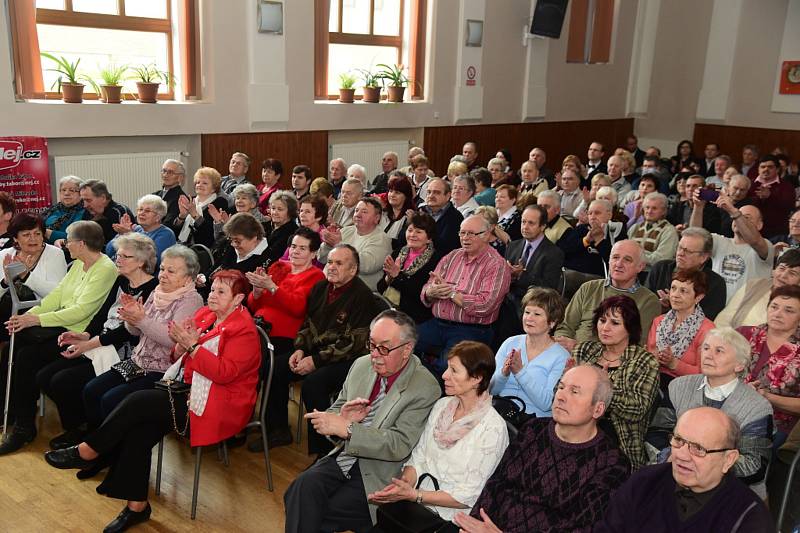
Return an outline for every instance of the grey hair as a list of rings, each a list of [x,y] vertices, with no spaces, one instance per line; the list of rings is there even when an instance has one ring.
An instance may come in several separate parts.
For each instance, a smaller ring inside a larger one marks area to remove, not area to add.
[[[59,188],[66,183],[74,183],[79,189],[83,186],[84,180],[78,176],[72,175],[68,175],[59,179],[58,184]]]
[[[358,250],[353,246],[349,244],[340,242],[340,243],[333,247],[331,251],[339,249],[346,249],[351,253],[351,258],[354,262],[356,267],[357,272],[360,271],[360,259]]]
[[[179,259],[183,260],[187,272],[187,276],[193,279],[200,273],[200,264],[196,253],[189,247],[179,244],[175,244],[162,252],[161,257],[162,261],[167,258]]]
[[[400,341],[412,344],[412,354],[413,352],[413,347],[416,343],[418,338],[417,327],[413,319],[403,312],[396,309],[389,309],[381,312],[370,322],[370,332],[377,322],[382,319],[387,319],[393,321],[396,325],[400,327]]]
[[[560,196],[555,192],[551,190],[548,189],[538,193],[537,198],[547,198],[558,201],[560,204]]]
[[[95,252],[102,252],[105,244],[105,239],[102,228],[97,222],[86,220],[74,222],[68,226],[66,231],[68,240],[73,241],[81,241],[91,250]]]
[[[595,204],[604,208],[610,213],[614,212],[613,211],[613,204],[607,200],[601,199],[595,199],[590,203],[589,207],[590,209],[592,205],[596,205]]]
[[[668,200],[667,196],[662,193],[658,192],[651,192],[644,197],[644,201],[651,200],[660,200],[665,208],[669,207],[668,206]]]
[[[360,179],[356,178],[348,178],[344,181],[343,185],[348,184],[353,185],[358,187],[363,194],[364,184]]]
[[[504,165],[503,161],[499,158],[495,157],[491,159],[490,159],[487,165],[487,168],[492,165],[500,165],[502,168]]]
[[[167,164],[174,164],[177,168],[175,172],[173,173],[181,175],[185,175],[186,171],[185,166],[181,161],[173,159],[166,159],[162,165]]]
[[[271,206],[273,202],[282,201],[286,206],[290,220],[296,218],[298,208],[296,196],[291,192],[283,190],[277,190],[270,196],[269,203]]]
[[[357,173],[366,178],[366,171],[365,167],[361,165],[356,163],[357,164],[353,164],[348,167],[347,172],[348,176],[353,173]]]
[[[459,154],[458,154],[451,157],[450,162],[451,163],[458,162],[467,164],[466,163],[466,159],[463,155]]]
[[[610,194],[614,198],[613,203],[616,204],[618,197],[618,193],[613,187],[609,186],[604,186],[599,188],[596,194],[596,197],[601,195],[605,195]]]
[[[714,336],[723,343],[733,348],[736,359],[738,364],[742,365],[743,370],[737,373],[738,377],[742,377],[747,374],[752,360],[751,345],[744,336],[734,329],[730,327],[718,327],[707,332],[703,340],[706,341],[709,337]]]
[[[393,158],[396,162],[399,160],[399,156],[397,152],[392,151],[388,151],[383,154],[383,157],[389,156]]]
[[[142,269],[149,274],[154,273],[157,260],[157,252],[154,241],[146,235],[134,232],[132,232],[118,236],[112,241],[115,250],[125,249],[133,254],[136,260],[143,263]]]
[[[741,174],[736,174],[732,176],[731,177],[729,181],[730,182],[731,182],[735,179],[739,180],[743,180],[747,183],[748,189],[749,189],[752,184],[752,182],[748,176]]]
[[[346,170],[347,166],[345,160],[342,158],[335,158],[331,160],[331,164],[335,164],[338,166],[340,166]]]
[[[159,196],[152,194],[148,194],[141,197],[137,202],[137,208],[143,206],[143,205],[151,207],[158,216],[160,221],[167,213],[168,207],[165,201]]]
[[[470,196],[474,195],[476,190],[475,181],[472,177],[467,174],[456,176],[453,180],[454,183],[460,181],[466,186],[470,193]]]
[[[480,206],[473,211],[473,216],[478,216],[484,222],[486,226],[483,231],[488,231],[491,225],[495,225],[499,222],[499,217],[497,213],[496,208],[492,206],[484,205],[486,206]]]
[[[233,195],[234,199],[241,195],[249,196],[252,201],[257,205],[258,205],[260,195],[258,190],[253,184],[249,183],[245,183],[239,185],[235,187],[233,191]]]
[[[696,237],[702,239],[703,243],[703,252],[706,253],[711,254],[713,250],[713,238],[710,232],[704,228],[700,227],[690,227],[683,230],[680,237]]]
[[[599,402],[603,401],[606,411],[609,408],[613,397],[613,385],[607,373],[600,368],[592,364],[584,363],[577,366],[579,367],[589,369],[595,374],[596,380],[596,385],[592,395],[592,404],[595,405]]]
[[[81,186],[81,191],[85,188],[89,188],[94,196],[98,197],[102,196],[106,197],[109,202],[113,201],[112,195],[108,189],[107,184],[101,180],[91,179],[83,182]]]

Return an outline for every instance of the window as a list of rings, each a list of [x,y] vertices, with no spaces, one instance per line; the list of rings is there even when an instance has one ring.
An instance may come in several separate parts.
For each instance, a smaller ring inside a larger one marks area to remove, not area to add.
[[[159,70],[170,73],[176,79],[184,97],[197,96],[197,79],[195,26],[197,22],[196,0],[178,0],[176,4],[169,0],[35,0],[35,8],[33,0],[10,0],[15,72],[16,94],[22,98],[58,97],[53,86],[59,75],[49,70],[54,66],[50,60],[39,56],[42,51],[74,61],[80,59],[79,71],[100,83],[100,70],[107,67],[124,65],[135,66],[153,64]],[[160,88],[163,97],[174,98],[174,88],[163,82]],[[124,84],[126,92],[135,93],[135,80],[125,80]],[[88,98],[96,97],[90,84],[84,90]],[[178,6],[177,13],[173,10],[174,4]]]
[[[614,0],[572,0],[571,4],[569,32],[567,50],[567,62],[576,63],[608,63],[610,60],[611,40],[613,28],[614,10]]]
[[[427,0],[316,0],[315,37],[315,97],[319,99],[334,98],[338,93],[340,73],[352,73],[359,79],[357,94],[360,94],[361,76],[358,69],[376,70],[376,65],[382,63],[391,65],[400,64],[407,66],[407,74],[411,79],[410,90],[413,98],[422,98],[424,91],[425,33],[427,13]]]

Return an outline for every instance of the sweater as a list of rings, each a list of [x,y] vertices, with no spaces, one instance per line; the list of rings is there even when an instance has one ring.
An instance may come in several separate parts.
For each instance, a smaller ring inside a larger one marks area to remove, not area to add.
[[[402,268],[398,276],[387,283],[385,276],[378,281],[377,291],[383,294],[388,287],[392,287],[400,293],[400,302],[397,308],[410,316],[418,325],[432,318],[432,310],[421,302],[420,297],[423,286],[429,281],[429,275],[434,269],[441,258],[441,254],[435,250],[429,261],[413,274],[409,276]],[[397,250],[391,255],[395,260],[401,251]]]
[[[678,234],[674,226],[664,219],[654,223],[648,222],[633,225],[628,229],[629,238],[640,244],[643,250],[643,259],[647,263],[648,267],[659,261],[674,258],[677,249],[678,241]]]
[[[138,225],[135,224],[132,231],[146,236],[153,240],[156,250],[156,264],[153,273],[157,274],[159,270],[161,254],[168,248],[177,243],[176,237],[173,231],[166,226],[161,224],[153,230],[148,232]],[[119,234],[106,245],[105,252],[112,260],[116,259],[117,250],[115,242]]]
[[[76,259],[63,279],[41,302],[38,306],[32,308],[29,312],[38,316],[42,327],[61,327],[76,332],[83,332],[106,298],[117,277],[117,269],[113,262],[105,255],[101,255],[88,270],[84,271],[84,263],[80,260]]]
[[[56,240],[62,239],[66,239],[66,230],[69,225],[76,221],[85,219],[85,211],[83,207],[76,208],[70,213],[64,208],[63,204],[58,203],[45,211],[41,216],[44,220],[46,229],[51,230],[51,234],[47,241],[49,244],[53,244]]]
[[[386,258],[392,251],[392,240],[380,227],[376,227],[369,234],[359,235],[355,226],[348,226],[341,229],[341,243],[353,246],[359,254],[359,276],[372,291],[376,291],[378,282],[383,277],[383,265]],[[319,262],[325,264],[332,247],[323,242],[318,253]]]
[[[757,326],[767,322],[767,308],[772,287],[772,278],[757,278],[749,280],[734,293],[729,302],[717,316],[715,322],[717,327],[728,327],[737,328],[743,326]]]

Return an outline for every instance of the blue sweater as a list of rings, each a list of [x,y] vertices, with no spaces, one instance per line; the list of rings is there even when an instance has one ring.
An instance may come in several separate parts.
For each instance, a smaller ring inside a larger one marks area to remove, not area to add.
[[[176,239],[175,235],[171,229],[163,225],[159,225],[156,229],[150,232],[146,232],[142,227],[134,224],[133,231],[149,237],[154,241],[156,249],[156,258],[155,275],[158,275],[161,254],[165,250],[176,243]],[[116,237],[106,245],[105,254],[113,260],[116,258],[116,249],[114,244]]]

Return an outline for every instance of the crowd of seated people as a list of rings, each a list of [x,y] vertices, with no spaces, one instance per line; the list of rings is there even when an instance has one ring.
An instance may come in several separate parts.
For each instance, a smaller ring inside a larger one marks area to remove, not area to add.
[[[259,182],[249,182],[250,155],[234,152],[226,176],[207,166],[195,170],[192,197],[184,193],[185,166],[169,159],[161,167],[161,190],[138,199],[136,212],[115,201],[105,182],[67,175],[58,182],[58,201],[40,217],[20,212],[0,195],[0,229],[5,239],[0,305],[7,333],[18,336],[10,394],[10,428],[0,444],[0,455],[16,452],[36,438],[36,403],[40,390],[56,404],[63,432],[51,440],[46,460],[56,468],[79,468],[81,480],[109,469],[97,492],[128,502],[107,531],[122,531],[151,517],[148,488],[151,447],[173,430],[198,447],[241,436],[253,412],[259,379],[266,378],[255,323],[269,334],[275,357],[267,409],[268,433],[247,445],[253,451],[291,444],[288,389],[299,380],[312,465],[297,476],[284,495],[287,531],[368,530],[380,519],[379,507],[402,502],[426,506],[445,523],[441,531],[634,530],[638,528],[728,531],[772,527],[764,503],[766,469],[800,418],[800,227],[792,165],[776,155],[754,156],[754,147],[746,147],[740,168],[712,142],[698,158],[688,140],[666,161],[655,146],[643,151],[632,136],[617,151],[592,141],[585,160],[570,154],[552,171],[543,148],[534,147],[518,168],[505,148],[482,164],[478,143],[468,141],[450,162],[430,160],[419,146],[410,149],[403,169],[395,152],[382,155],[381,173],[370,180],[361,164],[332,159],[327,177],[314,179],[311,168],[300,163],[285,180],[283,161],[264,158]],[[12,315],[4,291],[10,285],[42,303],[21,314]],[[191,387],[191,399],[176,402],[155,383],[165,379],[182,381]],[[519,397],[524,415],[504,420],[491,397]],[[211,267],[200,276],[203,247],[211,251]],[[25,266],[13,280],[7,267],[14,262]],[[448,171],[439,177],[433,167],[441,163]]]

